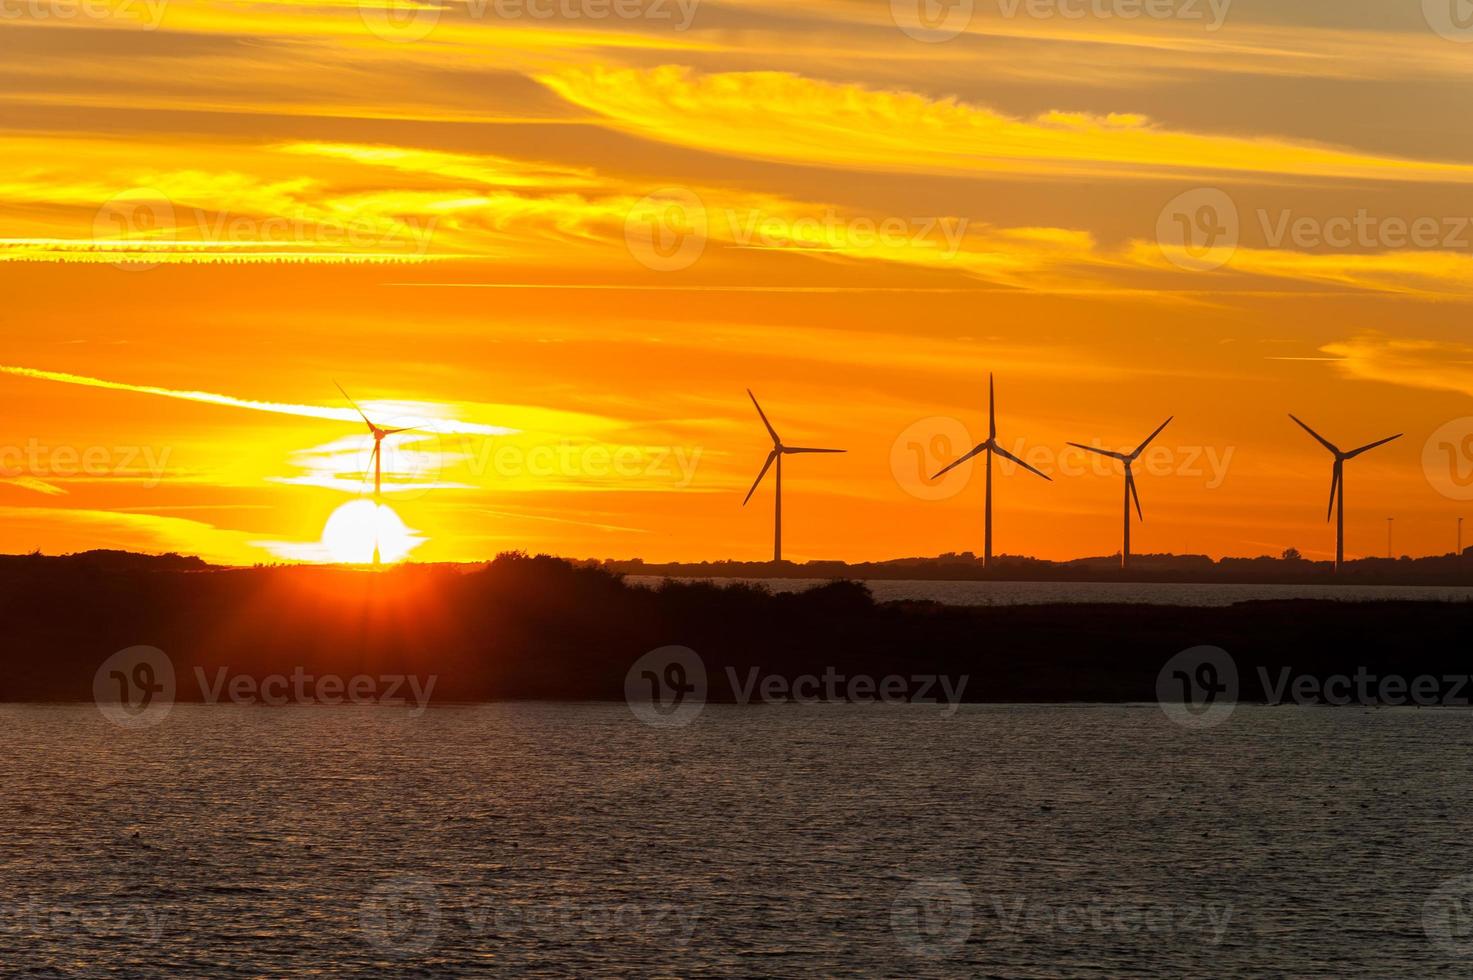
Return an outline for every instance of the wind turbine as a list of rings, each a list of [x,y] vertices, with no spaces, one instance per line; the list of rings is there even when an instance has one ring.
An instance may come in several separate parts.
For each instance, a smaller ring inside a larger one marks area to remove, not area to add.
[[[807,454],[828,454],[843,453],[847,450],[814,448],[790,447],[784,445],[775,429],[769,421],[750,389],[748,393],[757,411],[773,442],[773,448],[767,458],[765,463],[743,502],[743,507],[747,504],[775,461],[777,466],[776,475],[775,533],[774,541],[774,562],[780,562],[782,558],[782,457],[786,455]]]
[[[376,507],[381,504],[381,450],[383,441],[386,437],[405,432],[413,431],[418,427],[390,428],[380,427],[370,420],[366,414],[339,383],[335,382],[343,396],[354,408],[366,424],[374,440],[371,460],[374,478],[374,502]],[[374,548],[372,562],[376,565],[382,564],[378,538],[375,532]]]
[[[993,533],[992,506],[993,496],[993,454],[998,455],[1051,482],[1050,477],[1000,446],[997,442],[997,431],[995,409],[995,390],[993,377],[990,373],[989,378],[989,436],[987,440],[941,470],[931,479],[936,480],[954,468],[982,453],[987,453],[984,568],[991,565]]]
[[[1143,518],[1138,491],[1133,474],[1132,465],[1144,451],[1170,423],[1174,417],[1170,417],[1141,444],[1131,453],[1121,453],[1071,442],[1067,445],[1123,462],[1125,472],[1124,521],[1124,533],[1121,566],[1122,570],[1128,569],[1131,555],[1131,522],[1130,513],[1133,500],[1138,518],[1143,522]]]
[[[1335,456],[1329,507],[1327,513],[1327,522],[1333,515],[1337,523],[1337,541],[1335,567],[1337,573],[1341,570],[1344,560],[1344,463],[1374,449],[1400,438],[1402,434],[1392,436],[1347,452],[1342,451],[1291,413],[1289,417]]]

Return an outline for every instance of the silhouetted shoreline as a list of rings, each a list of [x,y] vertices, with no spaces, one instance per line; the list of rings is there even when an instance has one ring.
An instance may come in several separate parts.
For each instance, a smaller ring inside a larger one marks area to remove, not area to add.
[[[656,563],[637,560],[605,560],[592,563],[620,574],[693,579],[759,579],[980,581],[1148,583],[1288,585],[1420,585],[1473,586],[1473,548],[1463,553],[1421,558],[1367,558],[1347,562],[1338,576],[1331,561],[1311,561],[1300,558],[1225,558],[1216,560],[1203,555],[1135,555],[1129,572],[1121,570],[1119,555],[1057,562],[1019,556],[995,556],[991,568],[970,553],[858,563],[826,561],[794,562],[748,562],[727,560],[692,563]]]
[[[969,677],[963,700],[989,702],[1154,701],[1161,667],[1177,652],[1202,645],[1220,646],[1234,657],[1245,680],[1241,700],[1267,700],[1250,680],[1262,671],[1331,673],[1467,674],[1467,640],[1473,633],[1473,603],[1268,601],[1218,608],[1094,605],[963,608],[923,602],[876,603],[863,585],[838,581],[798,594],[773,594],[756,585],[668,582],[655,589],[630,585],[604,569],[549,558],[508,555],[475,570],[413,565],[381,570],[303,566],[219,569],[178,557],[0,558],[1,608],[9,625],[0,701],[90,701],[98,665],[119,650],[143,644],[165,650],[180,677],[179,700],[201,700],[193,676],[292,674],[435,675],[434,703],[504,700],[623,700],[626,676],[637,659],[653,649],[677,644],[695,650],[706,666],[710,701],[743,700],[731,681],[759,674]]]

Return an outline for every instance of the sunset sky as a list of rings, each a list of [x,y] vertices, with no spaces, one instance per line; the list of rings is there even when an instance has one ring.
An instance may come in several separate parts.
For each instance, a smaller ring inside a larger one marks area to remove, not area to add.
[[[939,485],[919,478],[986,437],[988,372],[996,372],[1001,444],[1053,475],[1053,484],[1003,467],[996,490],[997,552],[1064,558],[1118,551],[1121,480],[1064,443],[1128,448],[1175,415],[1137,475],[1146,515],[1135,551],[1331,557],[1330,457],[1287,418],[1293,412],[1347,449],[1402,431],[1404,439],[1348,464],[1347,555],[1384,554],[1391,515],[1399,554],[1446,554],[1473,490],[1449,478],[1454,461],[1473,471],[1473,18],[1462,27],[1457,0],[1064,0],[939,2],[929,30],[913,2],[876,0],[317,0],[0,0],[0,551],[61,553],[100,547],[186,552],[229,563],[334,558],[322,535],[330,514],[369,490],[367,434],[337,381],[382,425],[424,426],[386,444],[385,500],[414,533],[414,560],[480,560],[507,549],[650,560],[770,557],[772,487],[740,505],[770,446],[745,389],[749,386],[790,444],[846,447],[847,455],[791,458],[784,467],[786,557],[863,560],[981,549],[982,472],[964,467]]]

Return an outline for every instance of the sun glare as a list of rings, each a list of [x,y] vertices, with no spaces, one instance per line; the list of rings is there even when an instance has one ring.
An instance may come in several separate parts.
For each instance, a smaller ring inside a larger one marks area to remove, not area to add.
[[[342,505],[329,517],[323,530],[322,543],[333,561],[352,564],[366,564],[372,561],[376,541],[383,563],[401,562],[422,541],[390,507],[362,499]]]

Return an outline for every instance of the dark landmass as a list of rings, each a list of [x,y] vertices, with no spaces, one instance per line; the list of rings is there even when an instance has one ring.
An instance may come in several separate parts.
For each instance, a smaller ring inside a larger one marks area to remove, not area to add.
[[[96,555],[0,558],[0,611],[5,621],[0,701],[90,701],[96,669],[114,652],[138,645],[158,646],[173,660],[180,701],[205,700],[195,676],[306,674],[436,676],[433,703],[518,699],[623,701],[626,675],[638,657],[661,646],[693,648],[706,664],[711,701],[738,700],[732,680],[761,675],[967,676],[965,701],[1154,701],[1161,667],[1178,652],[1201,645],[1221,646],[1234,657],[1244,681],[1241,700],[1269,700],[1254,678],[1259,670],[1352,674],[1358,669],[1408,676],[1468,674],[1473,603],[1253,601],[1225,608],[1083,605],[962,608],[915,602],[877,603],[859,583],[833,582],[800,594],[772,594],[758,586],[671,582],[656,588],[634,587],[605,569],[544,557],[506,555],[477,568],[405,565],[384,570],[303,566],[215,569],[188,558]]]
[[[1473,585],[1473,547],[1458,555],[1397,559],[1371,558],[1348,561],[1337,576],[1332,562],[1306,560],[1291,551],[1280,557],[1213,559],[1204,555],[1133,555],[1131,570],[1122,572],[1119,555],[1055,562],[1022,556],[995,556],[991,567],[984,568],[982,560],[969,552],[926,558],[904,558],[878,562],[848,563],[831,561],[789,562],[751,562],[649,563],[639,560],[605,560],[594,564],[621,574],[695,578],[808,578],[815,579],[965,581],[984,580],[1007,581],[1370,585]]]

